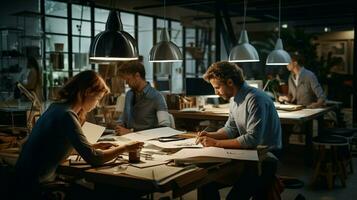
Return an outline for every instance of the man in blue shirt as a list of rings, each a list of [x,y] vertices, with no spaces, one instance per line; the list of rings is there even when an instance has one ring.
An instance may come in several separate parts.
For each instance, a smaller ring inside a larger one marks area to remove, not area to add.
[[[227,100],[230,100],[229,111],[229,117],[224,127],[215,132],[200,132],[197,142],[205,146],[212,146],[224,148],[257,148],[258,145],[266,145],[273,153],[282,148],[281,134],[282,135],[280,120],[272,100],[261,90],[248,86],[244,80],[243,72],[237,65],[224,61],[212,64],[204,75],[204,79],[210,82],[214,89],[216,94]],[[245,171],[244,180],[240,179],[233,187],[228,195],[227,199],[249,199],[250,197],[259,193],[258,188],[265,187],[259,185],[258,177],[254,175],[251,169]],[[212,194],[213,191],[211,185],[205,189],[203,186],[204,193],[208,194],[207,198],[219,197],[219,194]],[[270,179],[275,172],[268,175]],[[245,176],[250,173],[252,176]],[[267,182],[266,177],[263,181]]]
[[[153,88],[151,86],[149,82],[146,82],[145,75],[145,70],[144,65],[137,61],[131,61],[123,64],[119,67],[120,78],[124,79],[130,88],[130,90],[126,93],[125,100],[125,104],[123,112],[119,118],[118,123],[115,128],[116,132],[121,135],[126,134],[131,132],[154,128],[164,126],[171,126],[166,102],[162,94]]]

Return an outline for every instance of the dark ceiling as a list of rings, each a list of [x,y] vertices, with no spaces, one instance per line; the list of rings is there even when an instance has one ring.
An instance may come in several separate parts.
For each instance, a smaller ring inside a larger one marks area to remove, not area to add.
[[[285,0],[281,2],[281,21],[292,23],[297,27],[329,27],[343,29],[352,29],[354,26],[354,17],[356,10],[355,4],[357,3],[352,0],[311,0],[307,1],[299,0]],[[166,7],[178,6],[194,10],[206,12],[207,16],[198,16],[193,19],[200,20],[213,18],[218,8],[224,11],[223,12],[228,13],[230,17],[234,17],[243,16],[244,2],[243,0],[166,0]],[[247,21],[247,23],[275,22],[278,20],[279,6],[279,0],[247,0],[247,17],[252,17],[256,20]],[[137,10],[162,7],[164,1],[162,0],[155,4],[133,7]]]

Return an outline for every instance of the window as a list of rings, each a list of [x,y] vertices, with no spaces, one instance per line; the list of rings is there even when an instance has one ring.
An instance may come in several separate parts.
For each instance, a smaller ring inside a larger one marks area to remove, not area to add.
[[[122,12],[120,12],[121,22],[122,20],[123,26],[124,31],[128,32],[131,36],[135,37],[135,15],[130,13]]]
[[[192,54],[194,50],[195,46],[196,39],[195,35],[196,33],[195,29],[191,28],[187,28],[186,31],[186,45],[185,43],[186,51],[186,77],[194,77],[195,75],[195,68],[196,62],[193,57]]]
[[[72,4],[72,64],[72,68],[75,73],[84,70],[92,68],[89,63],[89,50],[91,39],[91,25],[90,20],[91,18],[90,7],[81,5]]]
[[[176,62],[172,64],[172,76],[171,81],[175,84],[171,84],[171,92],[174,93],[181,93],[183,90],[183,71],[182,66],[183,68],[183,62]],[[173,42],[179,47],[181,52],[183,51],[182,45],[183,43],[183,35],[182,33],[183,29],[182,25],[178,22],[172,21],[171,24],[171,41]]]
[[[139,53],[142,57],[143,55],[143,61],[145,68],[147,81],[151,82],[152,84],[153,80],[153,70],[152,63],[149,62],[149,53],[153,45],[153,17],[141,16],[139,14],[138,19],[138,36],[137,40],[138,43]]]
[[[69,78],[79,72],[91,68],[89,61],[88,55],[91,39],[97,34],[105,30],[106,23],[110,10],[102,7],[94,7],[73,3],[68,1],[45,0],[44,10],[41,11],[45,23],[44,30],[44,38],[45,49],[44,58],[45,60],[44,73],[46,73],[44,82],[47,90],[51,87],[60,86]],[[154,73],[153,64],[149,62],[149,53],[154,44],[154,32],[153,28],[154,22],[154,17],[141,15],[123,11],[119,11],[124,30],[134,37],[137,35],[138,49],[139,53],[142,57],[146,72],[146,78],[148,82],[153,82]],[[183,33],[183,28],[179,22],[169,20],[165,20],[171,34],[171,40],[182,49]],[[170,73],[175,82],[175,91],[182,92],[182,63],[172,63],[172,68],[163,66],[163,68],[168,69],[165,73],[166,77]],[[159,41],[161,31],[164,26],[164,19],[157,19],[157,41]],[[94,16],[90,15],[93,8]],[[95,30],[92,36],[92,27]],[[137,16],[137,25],[135,20]]]

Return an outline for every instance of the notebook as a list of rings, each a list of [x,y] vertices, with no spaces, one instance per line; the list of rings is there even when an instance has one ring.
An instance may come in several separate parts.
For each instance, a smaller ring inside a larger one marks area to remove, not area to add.
[[[291,111],[295,111],[303,109],[305,107],[302,105],[286,104],[279,104],[275,103],[275,108],[278,110]]]

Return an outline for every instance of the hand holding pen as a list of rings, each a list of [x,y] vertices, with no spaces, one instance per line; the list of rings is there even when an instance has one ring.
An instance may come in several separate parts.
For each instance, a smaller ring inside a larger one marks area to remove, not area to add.
[[[208,129],[208,126],[200,132],[197,133],[197,138],[196,136],[195,144],[196,144],[200,143],[201,139],[200,138],[207,135],[209,133],[205,131]]]

